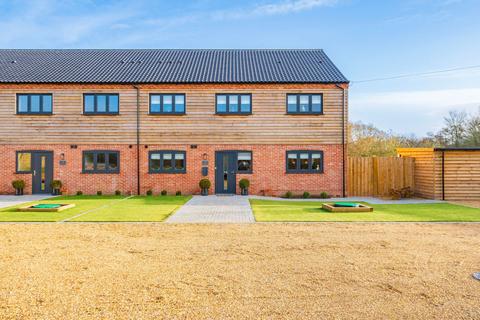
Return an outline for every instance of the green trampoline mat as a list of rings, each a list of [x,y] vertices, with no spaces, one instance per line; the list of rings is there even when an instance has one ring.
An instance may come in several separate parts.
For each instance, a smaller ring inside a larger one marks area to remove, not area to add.
[[[334,202],[334,207],[358,207],[358,204],[354,203],[342,202],[336,202],[335,204]]]
[[[58,204],[39,204],[31,207],[33,208],[46,209],[58,208],[62,205]]]

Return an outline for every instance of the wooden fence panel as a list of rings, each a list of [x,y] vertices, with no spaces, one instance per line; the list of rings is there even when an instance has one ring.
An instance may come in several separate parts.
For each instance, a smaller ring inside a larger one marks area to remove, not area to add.
[[[391,189],[400,189],[408,186],[414,189],[414,158],[384,157],[348,157],[348,165],[347,190],[349,196],[388,196]]]

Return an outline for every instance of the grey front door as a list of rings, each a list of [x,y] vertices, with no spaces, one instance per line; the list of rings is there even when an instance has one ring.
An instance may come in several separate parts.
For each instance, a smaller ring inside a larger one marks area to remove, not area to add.
[[[52,193],[51,183],[53,176],[53,152],[32,152],[32,170],[33,168],[32,177],[32,193],[35,194]]]
[[[215,192],[218,194],[236,194],[236,160],[237,156],[236,152],[228,151],[220,151],[216,152],[215,167],[216,167],[215,174]]]

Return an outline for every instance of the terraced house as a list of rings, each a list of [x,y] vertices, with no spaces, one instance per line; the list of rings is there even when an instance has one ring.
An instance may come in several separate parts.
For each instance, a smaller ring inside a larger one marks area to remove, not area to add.
[[[319,194],[324,191],[335,196],[345,193],[345,163],[348,81],[322,50],[0,50],[0,142],[1,168],[0,193],[13,193],[12,180],[23,179],[27,182],[26,193],[51,193],[50,180],[57,179],[63,182],[63,192],[73,194],[79,191],[89,195],[101,190],[105,195],[119,189],[122,193],[142,194],[149,190],[158,193],[162,190],[187,194],[199,192],[198,181],[206,177],[212,181],[211,192],[218,194],[239,193],[238,182],[243,177],[250,179],[250,194],[280,195],[286,192]]]

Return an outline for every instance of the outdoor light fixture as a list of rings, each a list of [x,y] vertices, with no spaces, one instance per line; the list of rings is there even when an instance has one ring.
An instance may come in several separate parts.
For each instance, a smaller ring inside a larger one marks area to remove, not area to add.
[[[65,160],[65,155],[66,154],[62,153],[60,155],[60,160]]]
[[[207,155],[208,157],[207,153],[205,153],[201,156],[203,156],[203,160],[207,160]]]

